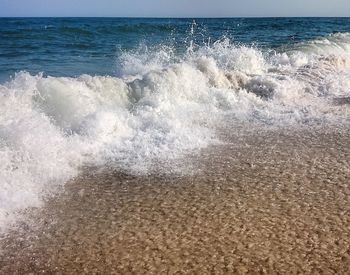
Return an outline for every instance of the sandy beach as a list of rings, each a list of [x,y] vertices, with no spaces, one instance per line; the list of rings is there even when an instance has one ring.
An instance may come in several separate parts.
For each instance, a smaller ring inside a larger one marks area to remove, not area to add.
[[[79,178],[66,184],[63,194],[49,200],[44,208],[28,211],[31,221],[12,232],[1,241],[0,274],[214,274],[345,274],[350,272],[350,130],[345,127],[323,126],[314,128],[280,129],[266,129],[238,132],[222,137],[228,144],[213,146],[194,156],[192,162],[197,171],[193,175],[135,176],[114,172],[101,172]]]

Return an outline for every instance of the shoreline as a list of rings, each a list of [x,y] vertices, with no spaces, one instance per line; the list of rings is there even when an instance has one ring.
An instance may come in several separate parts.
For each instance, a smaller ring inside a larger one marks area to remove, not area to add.
[[[30,215],[35,226],[11,233],[2,242],[3,246],[0,267],[0,274],[55,273],[111,273],[115,274],[136,273],[201,273],[306,273],[350,273],[350,130],[331,127],[315,129],[267,130],[226,136],[229,144],[213,146],[205,150],[194,160],[198,173],[187,176],[133,176],[116,172],[107,172],[81,177],[67,184],[63,193],[49,200],[44,208],[33,211]]]

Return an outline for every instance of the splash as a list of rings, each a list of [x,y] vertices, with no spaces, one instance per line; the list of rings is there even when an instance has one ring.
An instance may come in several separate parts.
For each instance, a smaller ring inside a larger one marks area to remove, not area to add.
[[[83,165],[106,166],[125,170],[130,173],[147,173],[152,170],[152,162],[164,163],[169,160],[175,160],[190,152],[203,148],[216,141],[215,130],[219,123],[234,132],[235,121],[254,121],[273,125],[328,122],[348,123],[350,118],[348,104],[333,104],[335,99],[350,98],[350,34],[335,34],[311,42],[299,44],[280,52],[262,51],[254,48],[234,45],[226,39],[201,47],[193,47],[182,56],[178,56],[170,48],[163,46],[155,51],[148,49],[136,52],[127,52],[122,55],[117,77],[83,75],[75,78],[34,75],[24,72],[18,73],[14,79],[0,86],[0,228],[4,228],[15,221],[17,212],[26,208],[40,206],[44,197],[53,194],[68,180],[76,176]]]

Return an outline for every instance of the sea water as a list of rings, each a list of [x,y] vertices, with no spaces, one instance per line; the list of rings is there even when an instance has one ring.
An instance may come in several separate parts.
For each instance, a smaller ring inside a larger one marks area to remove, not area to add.
[[[17,221],[17,211],[41,205],[45,197],[54,194],[64,183],[78,175],[83,166],[109,167],[129,173],[148,174],[152,163],[178,159],[218,141],[215,131],[218,126],[235,132],[235,124],[244,121],[277,126],[288,125],[305,125],[335,123],[349,126],[350,109],[346,103],[350,96],[350,18],[246,18],[224,19],[135,19],[103,18],[1,18],[0,23],[0,231]]]

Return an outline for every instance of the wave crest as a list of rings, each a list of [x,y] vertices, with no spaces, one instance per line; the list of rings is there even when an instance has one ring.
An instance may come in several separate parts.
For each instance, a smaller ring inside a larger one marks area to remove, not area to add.
[[[55,191],[63,183],[78,174],[81,165],[109,165],[117,169],[125,169],[133,173],[146,173],[152,169],[152,161],[162,162],[180,157],[192,150],[202,148],[216,141],[215,130],[218,124],[224,125],[227,129],[234,130],[235,121],[251,119],[270,124],[330,121],[349,121],[349,108],[332,104],[334,98],[350,98],[349,34],[336,34],[331,36],[295,46],[282,52],[262,51],[255,48],[234,45],[228,39],[189,51],[182,56],[177,55],[170,48],[164,47],[157,51],[125,52],[120,60],[119,77],[82,75],[76,78],[33,76],[25,72],[18,73],[14,79],[0,86],[0,175],[1,179],[0,194],[0,228],[15,219],[14,213],[26,207],[40,205],[43,197]]]

